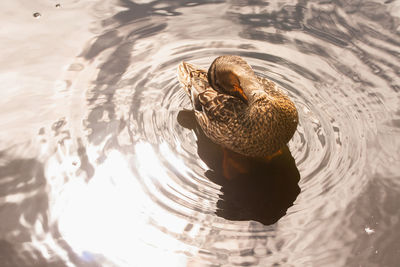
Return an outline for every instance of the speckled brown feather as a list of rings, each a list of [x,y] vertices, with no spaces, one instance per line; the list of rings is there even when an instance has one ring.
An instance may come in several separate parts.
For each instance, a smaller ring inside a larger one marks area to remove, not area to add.
[[[298,115],[294,104],[282,90],[278,89],[274,83],[267,79],[255,76],[257,84],[263,89],[262,93],[254,97],[250,96],[251,100],[247,103],[235,96],[230,95],[223,92],[210,86],[207,73],[204,69],[200,69],[188,63],[181,63],[178,68],[178,77],[180,82],[192,101],[197,120],[206,135],[216,143],[241,154],[254,157],[264,157],[272,154],[285,145],[292,137],[297,127],[298,121]],[[243,72],[247,75],[251,75],[250,71],[251,69],[241,58],[234,56],[218,57],[225,59],[233,64],[246,64],[250,70],[246,69]],[[246,82],[246,77],[239,77],[242,83]],[[211,66],[208,75],[218,75],[216,73],[210,74]],[[224,66],[228,71],[231,66]],[[242,70],[240,65],[238,71]],[[212,77],[213,80],[218,77]]]

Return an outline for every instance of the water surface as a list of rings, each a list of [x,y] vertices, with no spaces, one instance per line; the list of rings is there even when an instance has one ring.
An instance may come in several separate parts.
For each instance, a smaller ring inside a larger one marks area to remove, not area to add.
[[[3,266],[397,266],[400,261],[400,88],[400,1],[176,1],[48,1],[32,2],[20,0],[4,3],[2,12],[0,82],[0,217],[0,260]],[[275,81],[295,101],[299,114],[299,127],[283,154],[268,164],[246,162],[249,171],[237,179],[225,180],[222,167],[223,152],[205,137],[195,122],[189,100],[178,84],[175,67],[183,60],[207,68],[214,58],[225,54],[240,55],[252,65],[257,74]]]

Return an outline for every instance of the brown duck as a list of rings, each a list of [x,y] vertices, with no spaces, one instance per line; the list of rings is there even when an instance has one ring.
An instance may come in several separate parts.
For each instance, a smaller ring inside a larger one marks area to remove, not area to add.
[[[283,91],[277,87],[275,83],[265,78],[257,76],[247,62],[240,57],[231,55],[215,58],[208,71],[188,63],[182,62],[178,68],[178,77],[181,84],[190,98],[194,109],[196,118],[203,131],[212,141],[241,155],[260,158],[269,158],[285,146],[292,137],[297,127],[298,121],[298,115],[295,105]]]

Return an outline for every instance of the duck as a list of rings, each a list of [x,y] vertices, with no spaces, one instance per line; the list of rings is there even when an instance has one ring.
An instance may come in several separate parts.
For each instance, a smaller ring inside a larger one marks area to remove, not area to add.
[[[186,62],[181,62],[177,69],[178,80],[190,99],[196,120],[207,137],[217,144],[240,155],[255,158],[269,158],[280,153],[293,136],[297,128],[298,122],[298,114],[295,104],[290,99],[287,94],[272,81],[266,78],[256,75],[253,69],[242,57],[234,55],[224,55],[216,58],[211,64],[208,70]]]

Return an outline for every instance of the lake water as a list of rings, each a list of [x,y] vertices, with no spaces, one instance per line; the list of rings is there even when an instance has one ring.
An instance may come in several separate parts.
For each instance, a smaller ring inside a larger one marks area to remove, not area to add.
[[[400,1],[341,1],[239,1],[143,1],[15,0],[2,3],[0,57],[0,265],[5,267],[46,266],[265,266],[400,266]],[[274,81],[289,94],[299,112],[299,128],[282,155],[265,164],[248,161],[246,175],[236,173],[236,179],[224,179],[222,167],[222,151],[205,137],[195,122],[189,99],[179,85],[176,75],[177,65],[183,60],[208,68],[214,58],[225,54],[240,55],[252,65],[257,74]]]

